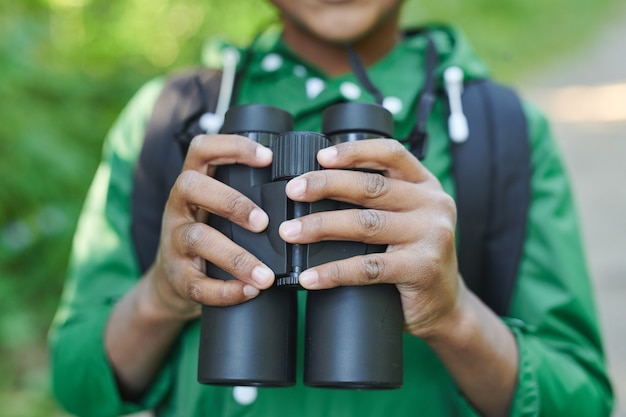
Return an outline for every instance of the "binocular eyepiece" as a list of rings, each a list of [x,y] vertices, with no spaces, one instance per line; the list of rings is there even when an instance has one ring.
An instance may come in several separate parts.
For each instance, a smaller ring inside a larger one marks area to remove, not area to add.
[[[390,113],[381,106],[363,103],[342,103],[327,108],[322,115],[322,133],[293,131],[292,115],[280,109],[262,105],[233,106],[226,114],[222,132],[244,135],[273,150],[274,158],[270,167],[254,168],[241,165],[220,166],[216,173],[216,178],[241,192],[261,207],[270,217],[269,227],[262,233],[252,233],[218,216],[210,216],[209,224],[257,257],[275,272],[276,284],[248,302],[228,307],[203,306],[201,321],[198,381],[205,384],[264,386],[270,387],[291,386],[296,383],[296,365],[297,329],[299,274],[306,269],[329,262],[370,253],[383,252],[387,247],[356,242],[327,241],[304,245],[288,244],[279,237],[278,227],[283,221],[318,212],[355,208],[352,204],[328,200],[311,203],[294,202],[285,196],[285,185],[291,179],[307,172],[321,169],[316,158],[318,150],[342,142],[393,136],[393,121]],[[307,386],[361,389],[396,388],[402,386],[402,337],[403,317],[399,294],[394,284],[378,284],[365,286],[348,286],[306,293],[306,304],[303,383]],[[207,262],[207,276],[227,280],[236,278]]]

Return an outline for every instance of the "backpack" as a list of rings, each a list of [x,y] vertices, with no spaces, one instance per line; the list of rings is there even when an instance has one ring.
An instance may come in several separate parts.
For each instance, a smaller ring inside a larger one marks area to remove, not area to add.
[[[459,270],[469,288],[500,316],[507,315],[516,281],[524,242],[530,195],[530,149],[526,120],[519,98],[513,90],[485,78],[464,84],[462,102],[469,129],[469,138],[461,143],[451,142],[452,166],[456,189]],[[156,103],[147,127],[145,141],[136,168],[132,197],[132,215],[131,232],[142,274],[154,262],[160,237],[162,215],[170,190],[180,172],[190,139],[197,134],[204,133],[197,122],[204,113],[214,111],[220,86],[221,72],[207,69],[198,69],[179,74],[168,80]]]

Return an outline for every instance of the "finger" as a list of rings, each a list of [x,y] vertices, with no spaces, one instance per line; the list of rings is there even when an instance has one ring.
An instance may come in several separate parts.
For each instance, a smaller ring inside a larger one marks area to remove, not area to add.
[[[258,289],[268,289],[274,282],[274,272],[260,261],[256,257],[216,230],[205,224],[199,223],[191,223],[175,228],[173,237],[178,244],[178,252],[190,258],[197,257],[205,259],[243,283],[248,284]]]
[[[175,290],[184,298],[203,305],[218,306],[227,306],[241,303],[255,297],[259,294],[259,290],[254,287],[237,280],[222,280],[210,278],[193,268],[189,268],[179,272],[185,275],[185,279],[176,281],[174,285]]]
[[[186,170],[178,177],[172,189],[166,210],[173,210],[179,213],[188,221],[194,221],[198,219],[197,212],[201,209],[224,218],[249,230],[258,232],[264,230],[269,222],[267,214],[245,195],[225,184],[212,178],[193,170]]]
[[[291,200],[311,202],[326,199],[341,201],[377,209],[383,209],[395,211],[405,211],[415,208],[415,199],[427,197],[423,193],[431,194],[427,188],[417,189],[415,184],[405,181],[386,177],[380,174],[345,170],[329,170],[331,169],[310,172],[291,180],[286,187],[286,194]]]
[[[386,176],[416,183],[432,179],[432,174],[398,141],[391,139],[371,139],[344,143],[323,149],[317,155],[318,161],[324,168],[358,168],[382,171]]]
[[[284,240],[290,243],[304,244],[329,240],[354,241],[372,244],[398,244],[410,242],[412,237],[418,233],[414,230],[421,224],[414,213],[402,214],[370,209],[347,209],[312,214],[284,222],[279,227],[279,233]]]
[[[442,274],[447,270],[445,266],[451,263],[455,264],[456,254],[453,246],[443,251],[433,245],[421,244],[411,250],[395,246],[389,246],[385,252],[369,254],[326,263],[306,270],[301,273],[299,279],[302,286],[307,289],[313,290],[333,288],[338,286],[367,285],[385,283],[398,285],[399,289],[410,288],[414,291],[432,291],[447,283]]]
[[[306,289],[313,290],[334,288],[339,286],[362,285],[367,285],[383,283],[391,283],[398,274],[401,267],[401,263],[397,261],[391,262],[394,258],[387,253],[375,253],[346,259],[324,264],[307,270],[301,273],[299,279],[300,284]]]
[[[272,156],[272,151],[268,148],[246,137],[237,135],[220,135],[199,135],[193,138],[183,165],[183,170],[195,170],[201,172],[206,172],[207,166],[211,166],[231,164],[242,164],[254,167],[266,166],[271,162]]]

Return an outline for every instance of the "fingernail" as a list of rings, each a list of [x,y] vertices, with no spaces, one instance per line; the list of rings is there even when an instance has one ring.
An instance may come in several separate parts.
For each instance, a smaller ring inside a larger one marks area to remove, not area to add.
[[[274,274],[272,270],[265,266],[256,266],[252,271],[252,278],[259,286],[263,287],[267,287],[272,282]]]
[[[280,228],[281,228],[282,233],[287,237],[292,238],[296,237],[300,234],[302,227],[301,222],[297,220],[290,220],[292,221],[287,221],[282,224]]]
[[[312,270],[308,270],[303,272],[302,272],[299,277],[299,281],[302,286],[306,288],[314,286],[318,281],[318,275],[316,271]]]
[[[250,212],[248,220],[251,226],[257,230],[264,230],[267,226],[269,222],[269,219],[266,213],[262,209],[255,208]]]
[[[301,197],[305,193],[307,185],[307,181],[305,179],[301,178],[296,178],[292,180],[291,180],[288,185],[288,193],[294,197]]]
[[[327,162],[329,162],[335,159],[337,155],[337,151],[335,147],[331,147],[325,148],[318,152],[318,158]]]
[[[243,288],[243,292],[245,296],[249,298],[253,298],[257,296],[260,292],[260,290],[250,285],[245,285]]]

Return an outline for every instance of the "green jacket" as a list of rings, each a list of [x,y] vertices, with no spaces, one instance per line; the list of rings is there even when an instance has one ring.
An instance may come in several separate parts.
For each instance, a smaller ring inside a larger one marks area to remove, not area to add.
[[[198,320],[188,324],[146,396],[137,405],[121,401],[104,349],[103,332],[114,303],[136,283],[140,274],[130,235],[130,199],[134,167],[141,149],[146,123],[164,81],[160,79],[148,83],[129,103],[107,137],[101,164],[91,187],[78,225],[66,288],[50,334],[51,363],[54,393],[64,407],[81,416],[111,416],[156,407],[162,416],[352,416],[477,416],[476,411],[467,403],[437,357],[422,340],[405,335],[405,383],[402,389],[385,391],[359,391],[318,389],[305,387],[246,389],[200,385],[196,380],[199,333]],[[612,404],[612,394],[606,371],[591,289],[568,181],[546,121],[537,109],[525,103],[532,148],[532,195],[526,241],[509,317],[503,318],[516,337],[520,354],[519,372],[512,412],[512,416],[607,416]],[[254,43],[249,67],[241,86],[238,103],[260,103],[285,108],[295,116],[297,130],[319,130],[321,110],[342,99],[375,102],[351,74],[330,78],[301,60],[281,42],[276,32],[268,32]],[[394,114],[396,137],[406,137],[413,126],[415,103],[423,83],[425,39],[420,34],[406,39],[368,71],[371,78],[386,97],[385,104]],[[446,191],[454,195],[444,104],[440,97],[428,122],[430,141],[424,165],[438,177]],[[435,28],[435,39],[441,60],[438,70],[440,83],[442,70],[452,65],[461,66],[469,79],[488,76],[485,66],[474,55],[463,36],[449,28]],[[217,52],[225,44],[217,42],[207,52],[207,65],[220,65]]]

